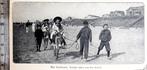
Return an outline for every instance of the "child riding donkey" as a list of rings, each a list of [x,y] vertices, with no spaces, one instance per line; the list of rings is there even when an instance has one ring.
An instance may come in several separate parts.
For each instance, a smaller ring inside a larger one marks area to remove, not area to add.
[[[64,34],[63,30],[64,30],[61,24],[62,18],[57,16],[57,18],[56,16],[53,20],[53,24],[52,25],[50,38],[51,40],[51,44],[53,45],[54,44],[55,46],[56,42],[55,41],[57,36],[60,36],[62,40],[61,39],[61,44],[58,44],[63,47],[60,48],[66,48],[64,46],[66,46],[66,43],[64,39]]]

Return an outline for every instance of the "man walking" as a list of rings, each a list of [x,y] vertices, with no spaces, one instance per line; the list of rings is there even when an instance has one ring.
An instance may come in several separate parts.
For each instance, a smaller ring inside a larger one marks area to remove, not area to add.
[[[85,20],[83,23],[84,26],[80,31],[77,36],[76,43],[77,41],[80,37],[80,54],[82,57],[83,60],[83,55],[84,53],[84,58],[86,61],[88,57],[89,45],[89,40],[91,44],[92,42],[92,32],[90,28],[89,27],[88,21]]]

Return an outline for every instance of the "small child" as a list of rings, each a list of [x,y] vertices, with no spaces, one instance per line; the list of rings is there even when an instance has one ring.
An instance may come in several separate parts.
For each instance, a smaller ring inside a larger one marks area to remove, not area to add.
[[[99,40],[101,40],[100,46],[99,46],[97,54],[98,56],[100,52],[103,48],[105,46],[107,52],[107,56],[109,60],[110,58],[110,49],[111,51],[109,42],[111,39],[111,33],[109,29],[108,28],[108,24],[104,24],[103,26],[103,30],[101,32],[99,36]]]
[[[42,41],[43,36],[43,32],[41,28],[41,25],[37,25],[37,29],[35,30],[35,34],[37,45],[36,44],[37,48],[37,52],[38,50],[40,53],[40,49]]]
[[[89,48],[89,41],[91,45],[92,41],[92,32],[90,28],[89,27],[88,21],[85,20],[83,23],[84,26],[80,31],[77,36],[76,43],[77,41],[80,37],[80,54],[82,57],[83,59],[83,54],[84,52],[84,57],[87,62]]]

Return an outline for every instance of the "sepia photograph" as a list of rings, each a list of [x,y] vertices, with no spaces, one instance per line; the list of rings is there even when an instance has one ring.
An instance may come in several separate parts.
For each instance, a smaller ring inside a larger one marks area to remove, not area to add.
[[[143,64],[145,61],[145,42],[144,11],[144,3],[140,2],[84,2],[86,3],[80,2],[14,2],[12,5],[12,12],[13,34],[13,62],[17,64],[17,63],[38,64]]]

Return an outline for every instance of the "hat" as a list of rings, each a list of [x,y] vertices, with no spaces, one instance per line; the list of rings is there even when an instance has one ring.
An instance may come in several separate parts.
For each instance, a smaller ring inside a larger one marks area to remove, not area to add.
[[[61,23],[62,19],[62,18],[58,16],[54,18],[53,21],[56,22],[54,21],[59,20]]]
[[[84,20],[83,24],[89,25],[87,24],[89,24],[87,20]]]
[[[49,21],[49,19],[45,19],[42,21],[46,22],[44,21]]]

